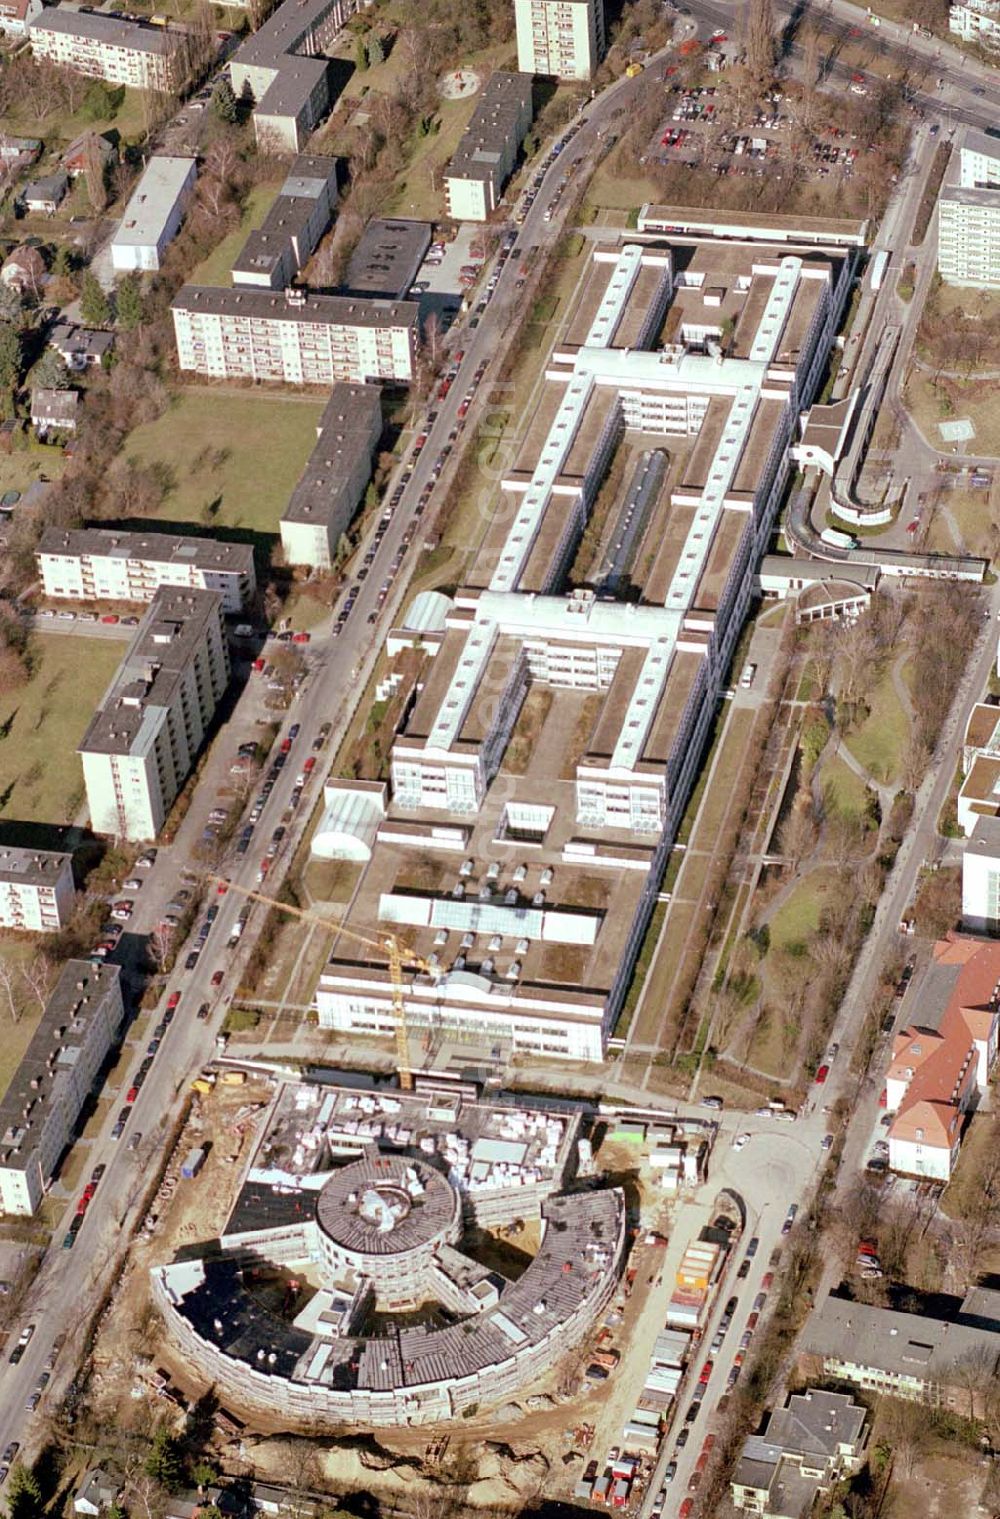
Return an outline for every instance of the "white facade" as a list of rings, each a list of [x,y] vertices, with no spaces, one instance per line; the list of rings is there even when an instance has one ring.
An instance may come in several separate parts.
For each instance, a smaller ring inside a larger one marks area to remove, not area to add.
[[[492,77],[445,173],[445,186],[449,215],[458,220],[485,221],[498,205],[532,118],[532,77],[528,74],[497,71]]]
[[[57,6],[46,6],[31,23],[29,33],[33,55],[77,72],[130,88],[166,91],[175,88],[183,78],[182,31],[90,11],[76,11]]]
[[[939,199],[938,268],[943,279],[951,284],[976,288],[1000,287],[1000,190],[951,188],[943,190]]]
[[[963,926],[968,932],[994,935],[1000,933],[1000,818],[977,817],[962,857],[962,916]]]
[[[514,0],[518,51],[518,68],[524,72],[574,80],[589,80],[603,56],[605,45],[604,0]]]
[[[44,533],[35,554],[45,597],[78,602],[151,602],[161,586],[217,591],[221,593],[226,614],[240,614],[254,597],[256,586],[253,551],[249,546],[168,535],[125,533],[107,529],[84,529],[67,532],[56,529]]]
[[[5,1213],[31,1216],[37,1209],[61,1154],[71,1138],[80,1113],[124,1018],[119,966],[68,960],[42,1015],[41,1021],[0,1105],[0,1205]]]
[[[3,0],[0,4],[0,33],[10,37],[21,38],[26,36],[33,21],[41,14],[43,7],[42,0]]]
[[[988,49],[996,49],[1000,44],[1000,21],[997,17],[998,5],[992,0],[982,0],[978,5],[954,4],[950,7],[949,20],[949,30],[967,43],[980,45]]]
[[[71,854],[18,848],[0,849],[0,927],[35,932],[55,932],[64,927],[72,913],[75,899]]]
[[[112,265],[117,272],[159,270],[163,253],[180,228],[187,203],[196,178],[196,162],[193,158],[156,155],[150,159],[142,176],[128,203],[122,220],[111,243]]]
[[[137,841],[155,838],[191,769],[228,682],[229,666],[222,617],[222,597],[218,592],[196,591],[178,592],[161,587],[80,747],[91,825],[95,832]]]
[[[959,1157],[960,1148],[961,1118],[956,1114],[954,1136],[950,1145],[923,1139],[896,1138],[890,1132],[889,1145],[889,1166],[892,1171],[905,1175],[917,1176],[946,1183],[950,1178]]]
[[[388,380],[406,383],[412,379],[416,357],[418,304],[351,301],[345,298],[319,296],[292,300],[260,291],[214,290],[185,286],[172,304],[179,368],[221,379],[239,378],[330,386],[339,381]]]

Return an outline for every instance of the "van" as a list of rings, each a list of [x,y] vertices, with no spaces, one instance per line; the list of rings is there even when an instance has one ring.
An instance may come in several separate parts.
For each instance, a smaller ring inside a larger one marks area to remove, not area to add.
[[[755,677],[757,668],[755,663],[747,662],[744,667],[741,674],[739,684],[742,689],[749,689],[751,686]]]

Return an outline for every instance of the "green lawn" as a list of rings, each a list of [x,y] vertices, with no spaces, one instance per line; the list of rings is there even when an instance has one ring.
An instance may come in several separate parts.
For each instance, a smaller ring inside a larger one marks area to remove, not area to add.
[[[909,732],[909,720],[895,692],[891,677],[891,672],[887,670],[870,696],[870,712],[863,724],[846,738],[846,745],[857,761],[877,780],[884,783],[892,782],[898,775]]]
[[[282,395],[262,392],[226,392],[193,386],[178,393],[168,410],[153,423],[141,425],[128,437],[123,448],[124,457],[148,464],[159,461],[171,469],[174,479],[158,514],[160,519],[182,524],[234,528],[256,533],[277,534],[280,514],[316,441],[315,426],[325,403],[324,397]],[[219,457],[201,459],[207,451]]]
[[[0,116],[0,131],[42,138],[48,148],[57,148],[59,143],[68,144],[83,132],[91,130],[101,133],[113,128],[122,139],[133,140],[143,137],[145,130],[145,118],[142,91],[127,88],[122,105],[112,117],[89,121],[84,106],[71,116],[63,116],[56,112],[41,118],[22,116],[16,111]]]
[[[774,949],[789,949],[804,943],[818,927],[827,884],[827,872],[817,870],[812,872],[801,880],[787,900],[769,921],[771,944]]]
[[[828,794],[833,808],[840,813],[847,815],[862,816],[866,807],[867,789],[864,783],[837,754],[833,754],[824,764],[822,770],[822,783],[824,792]]]
[[[256,186],[251,190],[244,205],[239,226],[225,237],[211,253],[196,267],[191,276],[190,283],[214,287],[231,285],[230,270],[250,231],[258,229],[263,222],[280,188],[280,180]]]
[[[995,1118],[987,1112],[972,1116],[963,1140],[959,1160],[951,1180],[941,1196],[940,1208],[949,1218],[960,1220],[972,1217],[981,1191],[981,1172],[990,1149],[996,1142],[997,1135]]]
[[[28,685],[0,694],[0,816],[3,821],[33,821],[60,824],[72,822],[84,799],[82,771],[75,749],[124,652],[125,644],[118,640],[87,639],[76,632],[71,635],[34,635],[30,648],[36,665]]]
[[[66,459],[61,448],[32,443],[26,448],[19,448],[9,454],[0,454],[0,494],[12,489],[23,492],[44,474],[50,479],[57,479],[63,474]]]

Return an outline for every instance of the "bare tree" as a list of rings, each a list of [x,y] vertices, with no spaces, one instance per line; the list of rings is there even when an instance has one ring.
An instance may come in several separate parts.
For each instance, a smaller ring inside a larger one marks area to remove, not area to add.
[[[40,1008],[44,1010],[50,995],[54,978],[54,965],[45,955],[38,955],[21,967],[21,972],[23,981],[37,1001]]]
[[[85,178],[88,198],[92,211],[97,215],[101,214],[107,206],[106,173],[106,163],[101,151],[97,134],[92,132],[88,136],[85,149]]]
[[[749,0],[746,16],[746,66],[752,78],[761,87],[770,82],[773,76],[776,55],[773,8],[770,0]]]
[[[16,985],[16,975],[14,967],[0,955],[0,990],[6,999],[11,1020],[15,1025],[19,1022],[21,1013],[14,994]]]

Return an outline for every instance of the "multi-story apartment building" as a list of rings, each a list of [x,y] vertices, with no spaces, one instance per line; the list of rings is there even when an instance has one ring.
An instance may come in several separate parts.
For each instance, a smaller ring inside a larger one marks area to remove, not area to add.
[[[140,180],[130,199],[111,244],[112,266],[117,271],[154,271],[159,269],[162,255],[179,230],[196,177],[197,167],[194,158],[154,154],[150,159]]]
[[[0,1204],[6,1214],[31,1215],[37,1209],[59,1158],[73,1134],[78,1117],[104,1061],[120,1031],[123,1013],[120,966],[72,959],[66,963],[25,1054],[0,1104]]]
[[[497,71],[492,76],[444,174],[449,216],[459,220],[485,221],[496,208],[532,118],[532,76],[526,73]]]
[[[155,837],[193,764],[229,680],[229,660],[223,624],[223,595],[218,591],[159,588],[112,683],[79,746],[93,831],[133,841]]]
[[[723,222],[718,237],[670,237],[596,248],[546,365],[545,381],[518,455],[508,460],[475,555],[430,636],[415,616],[391,634],[395,645],[422,663],[399,710],[390,758],[392,794],[351,906],[358,924],[389,924],[425,962],[405,986],[407,1024],[542,1054],[602,1059],[693,783],[791,468],[790,447],[821,379],[854,269],[856,245],[817,248],[804,227],[799,241],[734,240]],[[396,1027],[390,966],[337,942],[316,992],[321,1025],[381,1034]],[[617,451],[625,486],[606,518],[595,524],[592,511]],[[408,849],[441,856],[434,879],[408,868]],[[861,236],[857,223],[840,229],[845,239]]]
[[[45,597],[78,601],[151,602],[159,588],[166,586],[221,592],[226,614],[239,614],[253,599],[256,588],[253,549],[248,545],[170,534],[149,534],[97,528],[66,530],[53,528],[44,531],[35,554]]]
[[[22,38],[26,36],[32,22],[41,12],[43,7],[42,0],[0,0],[0,32],[7,36]]]
[[[998,0],[980,0],[975,4],[951,4],[949,15],[949,30],[967,43],[976,44],[990,50],[1000,47],[1000,25]]]
[[[0,849],[0,927],[37,932],[53,932],[63,928],[72,913],[75,900],[71,853],[11,847]]]
[[[978,817],[975,822],[962,854],[962,922],[965,929],[973,933],[1000,934],[1000,817]]]
[[[294,159],[280,191],[260,228],[250,232],[230,271],[233,284],[268,289],[285,289],[311,256],[330,223],[337,198],[337,159],[328,156],[301,154]]]
[[[172,91],[182,84],[187,63],[186,34],[184,28],[156,25],[91,10],[73,10],[59,6],[46,6],[30,24],[29,33],[33,55],[77,72],[136,89]]]
[[[380,395],[377,387],[337,383],[317,426],[317,443],[281,517],[280,528],[283,549],[288,563],[322,569],[331,567],[337,543],[349,525],[361,501],[370,478],[373,454],[382,430]]]
[[[603,0],[514,0],[519,69],[527,73],[553,76],[564,79],[587,80],[592,76],[605,51],[605,24]]]
[[[359,0],[285,0],[236,52],[229,64],[231,82],[237,97],[247,90],[255,103],[254,118],[258,144],[283,152],[300,152],[307,136],[326,115],[331,105],[329,66],[323,55],[348,18],[360,7]]]
[[[959,151],[957,171],[941,193],[938,206],[938,269],[943,279],[950,284],[980,288],[1000,287],[1000,141],[970,129],[965,135]]]
[[[372,379],[406,384],[413,378],[419,330],[419,304],[288,292],[280,294],[262,290],[214,288],[185,285],[171,303],[180,369],[219,378],[242,378],[329,387],[339,380],[363,383]]]

